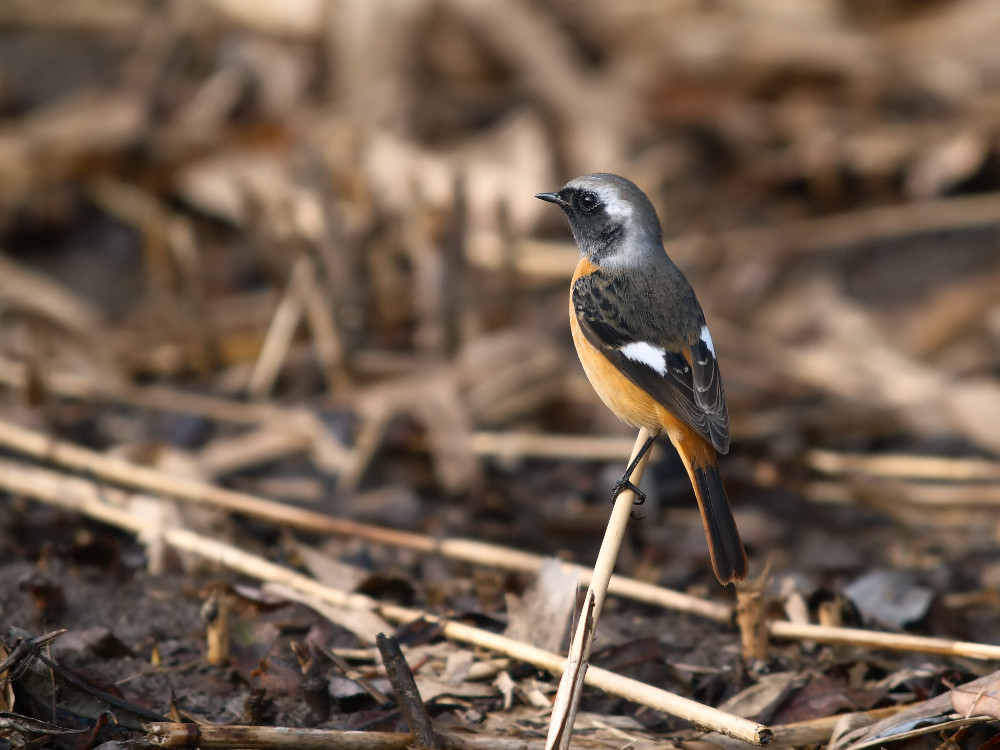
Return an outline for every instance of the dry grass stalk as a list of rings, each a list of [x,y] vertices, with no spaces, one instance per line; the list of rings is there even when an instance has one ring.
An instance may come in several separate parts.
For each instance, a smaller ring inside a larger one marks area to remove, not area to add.
[[[291,346],[292,341],[306,308],[308,289],[314,286],[315,270],[308,256],[300,255],[293,264],[284,293],[274,313],[265,338],[247,385],[247,390],[251,397],[259,400],[267,397],[271,392]]]
[[[900,454],[884,455],[870,455],[815,449],[806,454],[805,461],[811,468],[828,475],[867,475],[875,477],[954,482],[1000,482],[1000,462],[985,459],[957,458]]]
[[[741,636],[742,656],[747,663],[766,662],[769,654],[768,624],[766,617],[766,609],[767,601],[764,593],[770,571],[767,570],[756,580],[736,584],[737,593],[736,616]]]
[[[631,442],[628,438],[622,437],[559,435],[522,432],[476,432],[472,438],[472,451],[478,455],[497,457],[502,459],[527,457],[534,458],[555,458],[573,460],[601,460],[612,461],[617,460],[629,449]]]
[[[9,258],[0,255],[0,316],[3,322],[3,336],[0,340],[0,350],[11,356],[17,353],[31,363],[25,370],[33,368],[35,377],[53,367],[73,368],[87,373],[90,378],[118,387],[125,382],[124,374],[111,355],[103,329],[106,325],[101,314],[92,305],[65,286]],[[24,381],[25,389],[32,375],[26,374]]]
[[[285,727],[243,726],[214,726],[210,724],[169,723],[161,722],[147,725],[148,738],[157,746],[169,748],[174,747],[228,748],[235,747],[248,747],[271,749],[294,747],[303,750],[403,750],[413,745],[414,737],[409,733],[390,733],[351,731],[339,731]]]
[[[374,526],[337,518],[169,474],[49,438],[43,434],[0,420],[0,444],[22,454],[111,482],[192,502],[220,507],[232,512],[253,516],[280,525],[322,533],[353,537],[488,566],[536,574],[545,561],[545,557],[509,548],[462,539],[438,540],[419,534]],[[611,576],[609,590],[614,594],[724,622],[731,618],[731,607],[725,605],[620,576]],[[581,567],[581,580],[588,585],[592,571]]]
[[[987,320],[1000,299],[1000,273],[995,271],[977,274],[968,279],[952,280],[948,285],[933,291],[929,298],[907,310],[905,320],[901,321],[903,332],[901,339],[909,353],[922,359],[939,353],[944,358],[943,362],[947,367],[947,348],[981,326]]]
[[[24,454],[115,483],[165,495],[190,502],[215,506],[232,512],[250,515],[284,526],[313,530],[317,532],[357,536],[382,543],[393,544],[426,552],[433,552],[436,546],[433,540],[418,534],[368,526],[270,501],[245,493],[232,491],[134,464],[119,458],[105,455],[63,442],[49,439],[41,433],[25,429],[8,422],[0,422],[0,443]]]
[[[403,750],[414,746],[414,736],[410,733],[400,733],[361,731],[347,731],[285,727],[196,725],[164,722],[147,724],[148,738],[159,747],[191,747],[214,748],[251,747],[263,750],[281,750],[291,747],[301,750]],[[497,737],[448,732],[438,732],[447,750],[542,750],[543,743],[515,737]]]
[[[283,458],[299,454],[310,449],[310,440],[306,435],[277,432],[268,428],[258,428],[233,436],[218,438],[210,442],[199,452],[198,461],[199,468],[208,476],[219,477]]]
[[[375,611],[366,609],[346,609],[329,605],[313,596],[301,592],[289,586],[277,583],[270,583],[263,586],[266,590],[288,601],[294,601],[314,611],[322,617],[355,635],[362,642],[375,643],[377,634],[391,630],[390,624]],[[388,699],[379,701],[384,703]]]
[[[206,659],[208,663],[217,666],[230,664],[231,655],[230,651],[231,635],[230,614],[231,598],[227,585],[219,583],[214,585],[208,599],[202,607],[201,614],[206,624]]]
[[[313,272],[307,275],[303,282],[305,289],[305,316],[310,329],[314,349],[330,390],[341,394],[351,388],[351,379],[346,366],[344,348],[334,315],[334,309],[327,299],[325,291],[320,283],[314,265]]]
[[[884,649],[988,660],[1000,660],[1000,646],[996,645],[898,633],[883,632],[783,621],[770,621],[767,628],[773,638],[788,640],[809,640],[836,645],[851,645],[869,649]]]
[[[566,664],[553,705],[546,744],[547,750],[569,750],[573,726],[578,709],[593,643],[619,549],[636,499],[634,491],[625,490],[617,496],[594,568],[593,575],[583,602],[576,630],[571,640]],[[639,431],[627,465],[631,465],[649,438],[649,432],[644,428]],[[649,455],[648,450],[633,470],[631,481],[637,487],[641,481]]]

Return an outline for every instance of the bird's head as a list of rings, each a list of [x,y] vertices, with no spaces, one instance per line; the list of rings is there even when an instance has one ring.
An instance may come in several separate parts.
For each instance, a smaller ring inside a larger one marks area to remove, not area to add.
[[[535,194],[537,198],[559,205],[567,215],[575,239],[582,253],[595,262],[608,265],[650,248],[662,254],[662,241],[660,224],[655,209],[645,194],[632,182],[618,175],[607,173],[596,173],[573,179],[557,192]]]

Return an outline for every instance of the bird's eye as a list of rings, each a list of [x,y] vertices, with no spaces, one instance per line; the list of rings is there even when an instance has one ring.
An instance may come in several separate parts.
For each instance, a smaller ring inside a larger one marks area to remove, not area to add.
[[[599,198],[594,193],[586,192],[580,196],[579,201],[580,206],[585,212],[590,212],[596,209],[600,204]]]

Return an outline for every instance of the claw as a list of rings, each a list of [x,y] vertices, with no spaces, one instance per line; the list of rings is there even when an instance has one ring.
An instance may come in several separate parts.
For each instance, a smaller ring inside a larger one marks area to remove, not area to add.
[[[637,506],[642,505],[646,500],[646,495],[634,484],[630,481],[623,478],[614,484],[613,500],[616,500],[621,493],[626,490],[630,490],[634,493],[635,497],[633,504]]]

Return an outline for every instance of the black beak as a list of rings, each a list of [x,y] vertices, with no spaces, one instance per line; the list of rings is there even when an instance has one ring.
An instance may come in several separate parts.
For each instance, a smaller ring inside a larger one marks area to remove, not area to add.
[[[550,192],[548,193],[539,193],[535,195],[535,197],[544,201],[556,204],[562,207],[565,207],[569,204],[559,196],[558,193]]]

